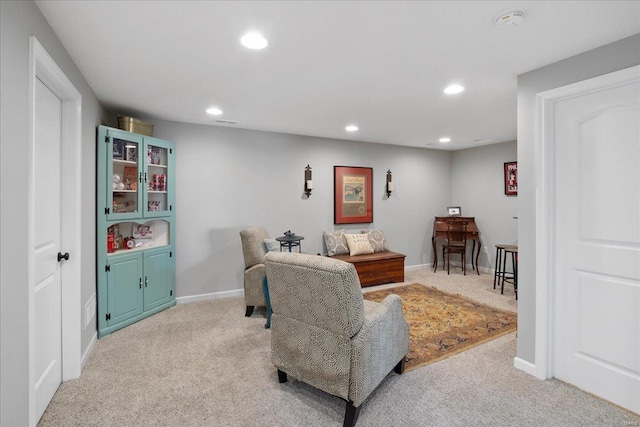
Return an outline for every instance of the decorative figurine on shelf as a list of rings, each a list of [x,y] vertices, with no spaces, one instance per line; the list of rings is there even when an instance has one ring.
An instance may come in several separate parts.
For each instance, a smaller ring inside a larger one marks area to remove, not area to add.
[[[283,235],[288,236],[295,236],[295,233],[291,232],[291,230],[289,230],[283,233],[285,234]]]

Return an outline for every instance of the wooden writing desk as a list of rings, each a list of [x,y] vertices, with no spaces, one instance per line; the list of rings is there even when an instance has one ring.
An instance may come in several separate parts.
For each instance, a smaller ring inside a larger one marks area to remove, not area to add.
[[[447,239],[447,221],[467,221],[467,239],[473,242],[471,258],[472,266],[479,276],[478,262],[478,258],[482,247],[479,235],[479,231],[474,217],[450,216],[444,217],[435,217],[434,223],[432,240],[434,272],[436,272],[438,260],[437,241],[439,239]],[[476,246],[477,241],[478,250],[474,258],[474,254]]]

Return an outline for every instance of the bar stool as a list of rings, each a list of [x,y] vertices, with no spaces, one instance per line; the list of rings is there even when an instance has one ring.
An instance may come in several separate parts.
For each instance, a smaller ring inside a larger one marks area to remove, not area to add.
[[[500,284],[502,295],[504,292],[504,282],[512,283],[514,286],[515,297],[517,301],[517,272],[518,250],[518,246],[514,245],[498,244],[496,247],[496,262],[494,276],[494,289],[496,289],[496,285]],[[512,268],[511,272],[506,271],[507,257],[511,255]]]

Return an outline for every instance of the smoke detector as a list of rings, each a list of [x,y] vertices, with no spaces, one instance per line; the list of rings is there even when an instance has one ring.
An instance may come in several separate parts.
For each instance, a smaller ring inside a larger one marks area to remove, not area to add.
[[[524,10],[514,9],[516,10],[510,10],[503,13],[496,19],[495,24],[497,27],[504,28],[515,27],[521,24],[524,20]]]

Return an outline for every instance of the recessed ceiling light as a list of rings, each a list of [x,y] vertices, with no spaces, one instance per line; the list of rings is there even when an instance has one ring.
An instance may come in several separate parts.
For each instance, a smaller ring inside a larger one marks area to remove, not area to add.
[[[349,132],[354,132],[359,130],[358,126],[354,125],[349,125],[345,127],[345,130]]]
[[[268,41],[261,35],[257,33],[247,33],[241,38],[241,42],[245,47],[256,50],[263,49],[268,45]]]
[[[216,107],[213,107],[206,110],[207,113],[213,115],[220,115],[224,112],[223,111]]]
[[[444,93],[447,94],[457,94],[462,92],[463,90],[464,92],[464,87],[458,84],[451,84],[444,89]]]
[[[439,139],[439,142],[442,143],[447,143],[451,141],[451,138],[447,137],[443,137]]]

